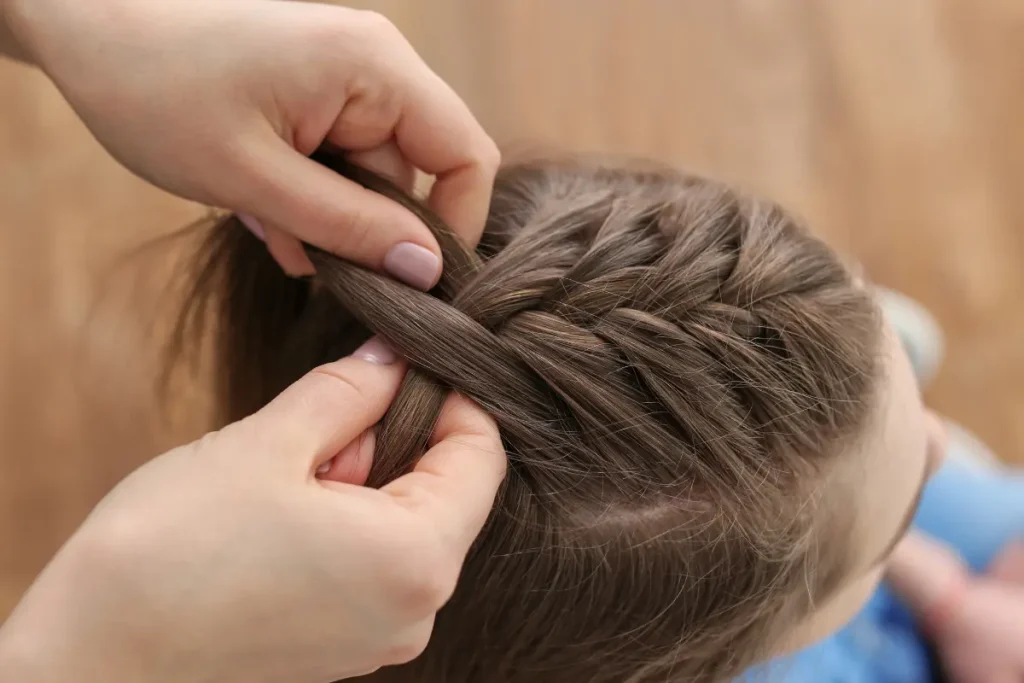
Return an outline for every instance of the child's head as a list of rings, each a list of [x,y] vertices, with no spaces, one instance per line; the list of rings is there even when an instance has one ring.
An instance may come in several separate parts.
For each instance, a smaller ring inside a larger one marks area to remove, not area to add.
[[[406,384],[380,427],[368,484],[379,485],[409,469],[428,436],[446,391],[455,390],[475,400],[498,420],[511,464],[493,514],[466,563],[455,596],[439,615],[428,651],[407,665],[379,671],[377,680],[435,683],[710,681],[727,679],[756,661],[798,647],[830,632],[854,614],[879,580],[883,559],[911,516],[917,495],[940,450],[935,422],[924,412],[907,360],[866,290],[829,248],[803,230],[780,208],[708,181],[671,172],[602,167],[580,162],[539,162],[505,168],[498,177],[486,232],[476,252],[464,250],[433,217],[390,185],[328,153],[318,160],[410,206],[436,230],[445,253],[445,276],[431,296],[311,249],[318,275],[309,283],[281,275],[258,241],[230,219],[210,236],[197,291],[217,294],[223,406],[230,420],[251,412],[311,368],[354,349],[373,329],[411,362]]]

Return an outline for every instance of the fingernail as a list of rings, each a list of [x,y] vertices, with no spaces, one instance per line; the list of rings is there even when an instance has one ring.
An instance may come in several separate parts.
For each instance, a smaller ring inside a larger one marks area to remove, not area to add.
[[[238,213],[236,215],[240,222],[258,238],[262,241],[265,241],[265,232],[263,226],[254,218],[246,214]]]
[[[431,251],[421,246],[408,242],[403,242],[392,247],[385,257],[383,264],[384,270],[397,279],[409,285],[426,291],[432,287],[437,278],[440,267],[440,259]]]
[[[393,363],[397,360],[397,354],[382,338],[375,336],[369,339],[352,354],[353,357],[375,364],[385,365]]]
[[[318,474],[326,474],[330,470],[334,460],[333,458],[327,461],[326,461],[317,467],[316,472]]]

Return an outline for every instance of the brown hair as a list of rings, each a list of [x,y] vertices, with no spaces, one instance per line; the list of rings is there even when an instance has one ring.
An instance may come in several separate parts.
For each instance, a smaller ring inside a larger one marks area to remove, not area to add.
[[[511,463],[488,525],[469,556],[454,596],[438,617],[427,652],[409,664],[379,671],[373,680],[436,683],[575,683],[725,680],[771,652],[785,633],[847,571],[847,548],[839,539],[843,491],[824,490],[828,470],[869,423],[877,383],[880,328],[874,304],[832,252],[772,203],[746,197],[720,184],[667,170],[610,167],[581,160],[532,162],[505,167],[498,176],[486,231],[476,251],[465,248],[437,217],[386,180],[346,162],[341,155],[324,149],[314,158],[332,169],[407,206],[429,226],[442,246],[445,268],[439,286],[425,294],[309,246],[318,275],[306,281],[287,278],[261,244],[232,217],[222,220],[204,242],[177,343],[202,335],[195,324],[214,319],[223,420],[236,420],[256,410],[306,371],[350,352],[373,332],[384,336],[412,367],[397,399],[381,424],[369,485],[378,486],[406,472],[423,448],[446,392],[454,389],[481,404],[498,422]]]

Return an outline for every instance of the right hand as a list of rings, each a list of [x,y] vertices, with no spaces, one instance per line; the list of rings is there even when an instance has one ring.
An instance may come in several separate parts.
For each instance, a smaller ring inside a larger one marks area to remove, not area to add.
[[[953,552],[941,544],[918,533],[911,533],[897,548],[890,560],[887,576],[890,585],[916,615],[924,630],[933,640],[945,672],[954,683],[1021,683],[1024,679],[1024,545],[1018,542],[1008,545],[983,575],[974,576]]]
[[[21,683],[64,680],[82,683],[195,683],[211,681],[325,683],[411,660],[426,647],[435,615],[453,593],[465,556],[489,514],[507,464],[495,423],[472,403],[455,395],[448,400],[426,452],[412,471],[378,490],[363,487],[373,454],[373,428],[395,396],[404,367],[381,345],[311,372],[254,415],[145,464],[108,495],[47,568],[0,631],[0,671]]]
[[[295,275],[312,273],[312,266],[300,246],[299,239],[427,290],[441,275],[440,249],[427,228],[414,215],[396,203],[343,178],[306,158],[326,141],[352,154],[354,161],[383,149],[400,160],[400,176],[417,169],[437,177],[429,196],[430,207],[472,247],[483,230],[500,153],[459,96],[427,66],[397,28],[379,14],[317,3],[265,0],[0,0],[19,49],[44,69],[97,138],[115,158],[143,178],[180,196],[247,215],[283,269]]]

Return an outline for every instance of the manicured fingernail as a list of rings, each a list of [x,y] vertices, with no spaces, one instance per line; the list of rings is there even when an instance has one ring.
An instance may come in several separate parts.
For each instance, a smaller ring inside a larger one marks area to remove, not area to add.
[[[409,285],[422,290],[430,289],[436,281],[440,268],[440,260],[433,252],[421,246],[408,242],[403,242],[392,247],[385,257],[383,264],[385,271],[397,279]]]
[[[265,232],[263,226],[254,218],[246,214],[238,213],[236,215],[240,222],[254,234],[258,238],[262,241],[265,241]]]
[[[352,356],[371,363],[383,365],[394,363],[397,359],[397,354],[382,338],[375,336],[369,339],[354,352]]]

